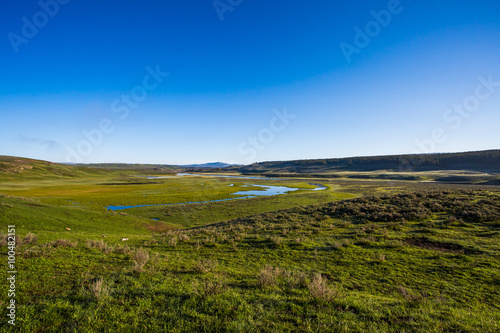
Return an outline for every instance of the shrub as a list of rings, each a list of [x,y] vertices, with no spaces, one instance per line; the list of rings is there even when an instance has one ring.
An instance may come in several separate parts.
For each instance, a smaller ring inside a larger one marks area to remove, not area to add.
[[[91,240],[87,240],[86,243],[86,247],[89,248],[93,248],[101,250],[102,252],[106,254],[111,252],[115,249],[113,247],[109,245],[101,239],[102,240],[97,241]]]
[[[321,274],[317,273],[313,275],[311,282],[307,285],[311,296],[315,301],[322,301],[331,302],[339,296],[339,292],[337,288],[332,288],[327,285],[327,280]]]
[[[210,260],[206,259],[208,260],[201,260],[196,263],[195,267],[195,271],[199,273],[207,273],[213,270],[217,266],[217,262]]]
[[[333,242],[331,245],[333,249],[338,249],[342,247],[342,244],[338,242]]]
[[[38,239],[36,235],[30,232],[28,232],[25,237],[23,241],[23,243],[28,244],[32,244],[36,243]]]
[[[258,276],[258,285],[262,287],[267,287],[275,285],[276,281],[280,274],[281,270],[278,268],[273,268],[272,266],[268,265],[261,269]]]
[[[133,266],[134,270],[139,271],[141,271],[149,260],[149,252],[141,247],[140,248],[136,250],[133,256],[133,261],[134,265]]]
[[[7,246],[7,236],[2,232],[0,232],[0,246],[5,247],[3,246]]]
[[[291,271],[285,270],[281,272],[281,273],[283,284],[286,288],[293,289],[299,287],[306,287],[307,285],[308,279],[307,275],[303,272],[299,271]]]
[[[0,234],[0,245],[4,246],[8,245],[9,240],[9,236],[7,234],[1,233]],[[14,237],[16,245],[20,245],[21,243],[21,239],[17,233]]]
[[[169,238],[167,242],[168,242],[168,245],[175,248],[176,247],[178,242],[178,238],[176,236],[172,236],[174,237]]]
[[[145,247],[146,246],[150,246],[157,243],[157,240],[153,238],[152,238],[149,240],[144,242]]]
[[[114,251],[115,253],[120,254],[124,254],[128,255],[132,253],[133,252],[131,248],[127,245],[117,245]]]
[[[188,235],[184,234],[180,234],[178,237],[179,240],[182,241],[186,241],[190,239],[190,237]]]
[[[210,279],[204,281],[200,283],[197,281],[192,283],[194,293],[200,297],[205,298],[209,296],[216,295],[220,294],[226,291],[228,288],[227,284],[223,283],[220,279]]]
[[[26,248],[24,252],[24,257],[27,258],[38,257],[42,252],[38,249],[35,247],[28,247],[30,248]]]
[[[283,241],[279,236],[269,236],[268,239],[275,248],[280,247]]]
[[[90,287],[90,291],[93,296],[98,300],[108,295],[109,291],[109,289],[102,278],[99,278],[92,283]]]

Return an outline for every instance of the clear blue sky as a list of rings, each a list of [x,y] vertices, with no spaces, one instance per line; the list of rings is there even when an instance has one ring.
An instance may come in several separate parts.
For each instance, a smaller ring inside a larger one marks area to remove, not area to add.
[[[409,153],[461,151],[499,148],[500,136],[500,5],[498,1],[431,0],[371,1],[312,1],[226,0],[214,1],[49,0],[33,1],[4,0],[0,5],[0,154],[28,157],[54,161],[163,163],[174,164],[221,161],[245,164],[260,161]]]

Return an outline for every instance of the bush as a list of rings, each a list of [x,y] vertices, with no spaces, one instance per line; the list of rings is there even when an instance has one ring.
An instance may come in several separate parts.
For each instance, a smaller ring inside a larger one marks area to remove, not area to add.
[[[174,237],[169,238],[167,242],[168,242],[168,245],[175,248],[176,247],[178,242],[178,238],[176,236],[172,236]]]
[[[179,240],[182,241],[186,241],[190,239],[190,237],[188,235],[184,234],[180,234],[178,237]]]
[[[195,267],[195,271],[199,273],[207,273],[213,270],[217,266],[217,262],[210,260],[206,259],[208,260],[201,260],[196,263]]]
[[[97,241],[91,240],[87,240],[86,243],[87,248],[93,248],[101,250],[102,252],[106,254],[111,252],[115,249],[102,240]]]
[[[92,283],[90,287],[90,293],[98,300],[108,295],[109,293],[109,289],[102,278],[99,278]]]
[[[290,271],[286,270],[281,272],[281,275],[283,279],[282,281],[283,285],[289,289],[291,289],[307,287],[308,278],[306,274],[304,272],[298,271]]]
[[[140,248],[136,250],[133,256],[133,263],[134,263],[133,267],[135,271],[142,271],[145,265],[146,265],[149,260],[149,252],[141,247]]]
[[[7,234],[1,233],[0,234],[0,245],[3,246],[7,246],[9,241],[9,237]],[[16,246],[21,244],[21,239],[17,233],[14,237],[16,245]]]
[[[264,288],[269,287],[275,285],[276,281],[280,274],[281,270],[278,268],[273,268],[272,266],[268,265],[261,269],[258,276],[258,285]]]
[[[51,244],[55,247],[76,247],[78,243],[79,242],[75,241],[73,242],[66,239],[59,239],[55,241]]]
[[[283,241],[283,239],[278,236],[269,236],[268,239],[275,248],[276,248],[280,247]]]
[[[220,279],[209,279],[200,283],[197,281],[192,283],[194,293],[200,297],[205,298],[209,296],[216,295],[220,294],[226,291],[228,288],[227,284],[223,283]]]
[[[30,232],[28,232],[23,241],[24,244],[32,244],[36,243],[38,239],[36,235]]]
[[[125,254],[127,255],[132,254],[133,251],[132,250],[128,245],[120,246],[122,245],[117,245],[114,251],[115,253],[120,254]]]
[[[315,301],[322,301],[331,302],[339,296],[339,292],[337,288],[333,289],[327,285],[327,280],[321,274],[317,273],[313,275],[311,282],[307,285],[311,296]]]

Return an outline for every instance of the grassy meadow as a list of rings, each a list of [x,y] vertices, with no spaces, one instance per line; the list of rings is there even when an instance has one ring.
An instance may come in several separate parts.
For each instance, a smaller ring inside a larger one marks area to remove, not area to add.
[[[0,331],[8,332],[500,332],[500,192],[499,187],[399,180],[328,178],[247,179],[187,176],[149,179],[136,170],[101,170],[74,168],[47,171],[42,165],[39,173],[7,172],[0,175],[0,216],[2,252],[5,263],[7,225],[15,224],[17,237],[16,326],[7,324],[6,296],[0,299]],[[254,189],[249,184],[297,187],[301,189],[284,195],[206,203],[195,202],[233,198],[236,191]],[[196,203],[107,211],[109,205],[177,204],[187,202]],[[327,185],[326,191],[314,191],[311,183]],[[5,282],[7,271],[3,268],[0,277]]]

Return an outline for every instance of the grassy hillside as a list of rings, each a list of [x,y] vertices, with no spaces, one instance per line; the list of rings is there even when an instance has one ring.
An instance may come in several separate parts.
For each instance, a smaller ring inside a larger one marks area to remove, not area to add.
[[[20,229],[19,234],[24,240],[18,250],[19,291],[18,326],[11,328],[2,320],[0,330],[7,332],[111,331],[116,332],[273,332],[496,332],[500,330],[500,236],[499,232],[500,193],[488,191],[440,191],[361,198],[333,203],[298,207],[191,229],[150,234],[139,218],[112,214],[99,222],[91,219],[107,216],[97,212],[86,216],[77,208],[61,210],[49,205],[29,206],[33,202],[0,196],[1,223],[34,220],[30,228],[39,238],[26,234],[27,229]],[[76,222],[71,231],[63,229],[72,221]],[[129,234],[131,240],[123,242],[118,239]],[[1,305],[0,315],[5,317],[5,304]],[[40,209],[35,215],[28,207]]]
[[[141,176],[143,170],[84,168],[3,156],[0,177],[0,247],[5,260],[7,225],[15,224],[17,237],[16,278],[17,325],[13,327],[0,320],[0,331],[11,332],[399,332],[494,332],[500,331],[500,191],[498,186],[477,184],[491,176],[485,173],[436,171],[399,173],[400,179],[377,177],[386,173],[346,171],[324,178],[251,179],[186,176],[149,179]],[[301,189],[284,195],[205,203],[198,202],[232,198],[235,192],[267,185],[289,186]],[[115,212],[106,210],[107,205],[151,205]],[[6,297],[0,299],[0,316],[6,317]],[[327,190],[313,191],[312,183],[325,184]],[[6,270],[0,270],[0,280],[6,281]],[[164,203],[189,203],[168,206]]]
[[[0,178],[29,178],[74,177],[78,177],[99,174],[99,171],[84,167],[77,167],[55,163],[39,160],[18,157],[10,156],[0,156]]]
[[[86,167],[96,169],[114,170],[125,171],[135,171],[140,172],[146,174],[170,174],[178,172],[182,172],[184,169],[181,167],[169,165],[153,164],[138,164],[116,163],[94,163],[90,164],[77,164],[74,166],[82,167]]]
[[[148,219],[115,212],[100,212],[83,209],[77,206],[65,207],[48,204],[32,199],[0,195],[0,223],[2,227],[12,224],[16,224],[18,233],[23,234],[30,232],[37,234],[41,241],[53,240],[60,237],[72,239],[83,239],[82,237],[100,237],[104,234],[120,238],[144,235],[149,235],[154,231],[162,231],[179,227],[173,225]]]

